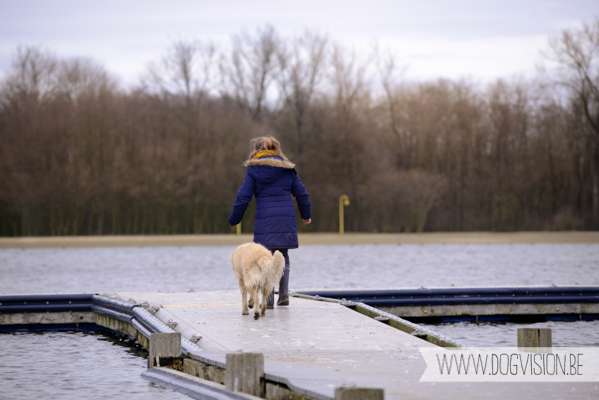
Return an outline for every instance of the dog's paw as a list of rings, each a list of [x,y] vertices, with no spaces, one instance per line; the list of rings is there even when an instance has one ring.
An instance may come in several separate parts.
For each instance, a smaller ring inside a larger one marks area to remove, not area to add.
[[[244,311],[246,312],[242,312],[242,315],[249,315],[249,311]]]
[[[251,309],[255,306],[254,305],[253,302],[249,302],[248,304],[248,308]]]
[[[260,315],[257,313],[254,314],[254,319],[257,320],[259,319]]]

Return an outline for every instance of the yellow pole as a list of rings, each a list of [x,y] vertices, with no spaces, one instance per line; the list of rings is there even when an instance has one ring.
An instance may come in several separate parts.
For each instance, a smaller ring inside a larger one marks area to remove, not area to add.
[[[349,199],[347,195],[344,194],[339,197],[339,231],[340,235],[344,235],[344,206],[346,206],[350,204],[350,203]]]
[[[241,234],[241,221],[240,223],[236,225],[236,234],[239,235]]]

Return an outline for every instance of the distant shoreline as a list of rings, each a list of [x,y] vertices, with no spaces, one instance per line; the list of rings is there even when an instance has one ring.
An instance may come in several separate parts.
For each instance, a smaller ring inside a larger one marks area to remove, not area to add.
[[[342,236],[335,233],[307,233],[299,235],[300,245],[344,245],[367,244],[514,244],[537,243],[599,243],[599,231],[588,232],[574,231],[572,232],[516,232],[510,233],[476,232],[424,233],[347,233]],[[172,246],[233,246],[252,241],[254,235],[248,234],[239,235],[231,234],[216,234],[214,235],[170,235],[74,236],[0,238],[0,248],[34,248],[69,247],[131,247]]]

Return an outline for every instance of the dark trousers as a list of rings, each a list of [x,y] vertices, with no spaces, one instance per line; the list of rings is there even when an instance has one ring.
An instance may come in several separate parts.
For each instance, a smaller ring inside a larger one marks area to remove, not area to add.
[[[290,265],[288,253],[288,249],[272,249],[270,250],[273,255],[276,250],[280,251],[284,257],[285,261],[285,266],[284,273],[279,283],[279,294],[278,298],[279,300],[288,298],[288,286],[290,269]],[[274,306],[274,290],[267,300],[267,306]]]

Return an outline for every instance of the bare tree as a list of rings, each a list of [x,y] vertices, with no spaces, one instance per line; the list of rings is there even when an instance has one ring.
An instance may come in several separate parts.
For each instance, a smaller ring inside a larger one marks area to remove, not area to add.
[[[256,36],[251,36],[246,33],[233,37],[232,49],[229,57],[222,58],[221,71],[225,93],[229,94],[241,108],[247,111],[255,121],[263,121],[265,104],[271,87],[278,71],[277,54],[280,44],[279,37],[272,26],[266,26],[265,28],[256,32]]]
[[[194,95],[200,100],[210,91],[214,79],[216,62],[216,46],[211,43],[205,44],[198,41],[185,41],[181,40],[174,43],[160,61],[148,64],[148,75],[145,79],[145,83],[162,92],[180,96],[189,104]]]
[[[74,58],[65,60],[59,63],[57,75],[57,84],[61,93],[63,93],[73,100],[76,100],[82,97],[98,97],[103,93],[115,91],[117,87],[116,80],[111,76],[107,72],[102,65],[88,58]]]
[[[54,93],[58,85],[57,78],[57,70],[58,62],[55,56],[54,56],[40,46],[17,47],[16,56],[13,62],[13,73],[8,75],[4,83],[4,92],[5,102],[9,97],[13,100],[24,100],[38,102],[43,100]]]
[[[390,130],[392,132],[397,144],[397,151],[400,155],[404,150],[404,135],[400,120],[401,120],[399,105],[399,101],[398,78],[404,73],[407,68],[406,66],[398,66],[396,59],[392,54],[387,54],[383,55],[377,46],[375,50],[377,68],[380,78],[385,97]],[[401,155],[398,159],[401,165]]]
[[[333,46],[330,58],[330,70],[329,83],[331,92],[329,97],[332,104],[331,117],[332,121],[331,130],[328,134],[333,136],[333,143],[336,143],[336,169],[345,183],[346,189],[350,197],[357,198],[358,186],[368,178],[381,158],[369,158],[367,148],[371,147],[368,139],[372,134],[369,113],[362,113],[357,110],[369,110],[371,101],[371,91],[365,76],[369,61],[358,60],[355,52],[346,51],[342,46]],[[358,224],[349,222],[348,226],[357,229]],[[360,205],[354,203],[357,210]]]
[[[292,112],[295,125],[298,163],[302,162],[306,138],[305,126],[308,110],[312,103],[316,88],[322,77],[326,59],[327,38],[319,34],[307,31],[303,36],[294,40],[289,49],[281,45],[278,57],[280,67],[279,82],[285,107]]]
[[[171,133],[181,135],[184,141],[186,158],[191,161],[201,146],[199,138],[203,136],[205,130],[201,128],[203,117],[203,106],[213,88],[217,65],[217,56],[216,47],[210,43],[205,44],[199,41],[187,41],[179,40],[172,45],[161,59],[148,65],[148,72],[142,81],[147,87],[151,93],[158,93],[170,103],[176,104],[180,103],[184,107],[176,107],[173,111],[175,121],[170,128]],[[197,176],[199,166],[190,162],[188,166],[195,171],[189,171],[188,176]],[[183,126],[181,130],[175,129],[179,125]]]
[[[595,228],[599,228],[599,17],[591,23],[584,23],[580,29],[565,29],[560,36],[555,37],[550,40],[550,50],[546,57],[557,64],[557,68],[549,72],[550,79],[556,84],[565,88],[571,96],[572,105],[581,109],[585,119],[587,128],[578,133],[588,138],[589,144],[593,149],[593,178],[592,182],[593,214]]]
[[[350,53],[338,45],[333,47],[331,58],[331,66],[332,70],[330,80],[336,103],[343,108],[342,112],[347,114],[351,112],[352,108],[358,106],[366,93],[368,85],[366,81],[366,71],[370,60],[361,63],[357,58],[355,52]]]

